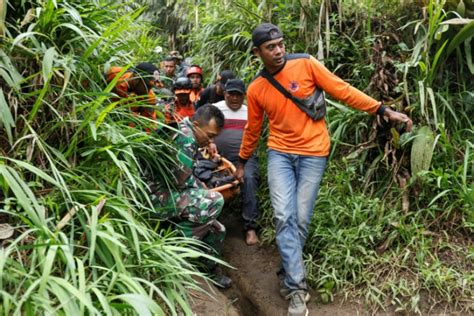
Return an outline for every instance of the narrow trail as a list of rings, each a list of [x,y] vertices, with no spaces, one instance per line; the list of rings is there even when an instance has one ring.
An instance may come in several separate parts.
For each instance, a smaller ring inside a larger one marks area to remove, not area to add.
[[[220,220],[226,225],[227,233],[223,255],[225,261],[236,269],[225,269],[227,274],[232,278],[233,284],[231,288],[226,290],[220,290],[201,281],[203,289],[213,294],[212,298],[202,293],[192,298],[194,315],[199,316],[287,316],[288,301],[279,296],[279,284],[276,272],[279,266],[279,254],[275,245],[246,246],[244,239],[243,224],[240,216],[227,212],[225,218]],[[310,291],[311,299],[308,305],[310,316],[333,315],[339,316],[367,314],[374,313],[365,308],[362,302],[344,302],[336,296],[335,300],[328,304],[323,304],[317,291]],[[422,293],[420,305],[421,313],[425,315],[448,315],[450,310],[455,310],[454,306],[433,306],[426,297],[426,293]],[[401,315],[392,307],[386,306],[387,310],[379,312],[385,315]]]
[[[249,316],[257,315],[268,316],[287,316],[288,301],[280,297],[278,279],[276,274],[279,264],[279,256],[276,246],[247,246],[244,241],[244,233],[242,229],[242,221],[238,215],[228,213],[222,221],[226,227],[227,233],[223,255],[225,260],[236,269],[227,269],[226,271],[233,281],[232,288],[225,290],[215,290],[214,299],[198,300],[194,303],[193,312],[197,315],[229,315],[234,316],[238,315]],[[317,293],[313,291],[311,295],[311,300],[308,306],[310,311],[309,315],[354,315],[363,313],[363,308],[355,303],[347,303],[341,304],[337,301],[329,304],[322,304]]]

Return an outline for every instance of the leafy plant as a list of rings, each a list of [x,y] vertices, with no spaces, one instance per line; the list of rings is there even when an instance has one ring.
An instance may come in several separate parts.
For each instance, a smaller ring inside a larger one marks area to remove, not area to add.
[[[414,175],[418,174],[421,171],[425,171],[429,169],[434,149],[435,141],[434,135],[429,127],[425,126],[419,128],[412,146],[411,157],[411,170]]]
[[[4,241],[0,253],[0,314],[104,314],[177,315],[179,311],[191,314],[187,294],[188,289],[199,290],[192,276],[202,276],[193,264],[202,256],[202,243],[181,237],[161,224],[153,214],[158,211],[149,201],[147,184],[141,176],[146,170],[152,170],[156,178],[166,179],[175,154],[173,144],[157,133],[147,134],[142,128],[152,123],[157,127],[164,124],[131,115],[129,108],[140,103],[115,101],[111,91],[115,82],[105,84],[103,73],[108,64],[131,65],[145,59],[158,40],[147,36],[148,26],[138,19],[145,8],[132,8],[127,3],[51,1],[6,2],[5,29],[0,57],[0,218],[14,228],[14,238]],[[135,128],[127,126],[133,120]]]

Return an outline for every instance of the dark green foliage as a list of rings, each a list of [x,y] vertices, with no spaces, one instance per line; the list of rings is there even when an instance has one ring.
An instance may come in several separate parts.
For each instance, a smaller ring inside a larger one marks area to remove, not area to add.
[[[282,27],[289,52],[308,52],[325,62],[327,67],[349,82],[398,110],[409,113],[417,127],[409,134],[401,126],[393,126],[347,108],[331,99],[327,119],[332,138],[332,148],[329,165],[315,210],[306,249],[306,260],[310,283],[319,290],[324,301],[330,300],[334,293],[360,297],[375,311],[381,308],[419,313],[447,303],[450,310],[472,311],[474,286],[473,263],[473,180],[474,164],[472,124],[474,100],[472,90],[472,38],[469,21],[454,20],[462,9],[449,4],[444,11],[440,1],[413,2],[409,1],[260,1],[229,0],[224,2],[202,1],[200,8],[183,0],[183,12],[197,12],[192,19],[184,18],[182,22],[189,26],[189,33],[183,34],[192,44],[189,53],[213,75],[221,68],[230,67],[249,83],[261,64],[250,55],[250,32],[258,23],[270,21]],[[274,239],[272,212],[267,189],[264,184],[259,195],[264,213],[261,222],[263,228],[262,236],[267,242]],[[414,157],[420,131],[431,137],[423,152]],[[414,170],[420,164],[419,157],[427,157],[433,155]],[[261,159],[263,175],[265,173],[265,159]]]
[[[186,259],[200,256],[189,240],[178,238],[166,231],[158,234],[160,223],[153,220],[139,171],[144,167],[167,179],[174,148],[166,139],[126,125],[132,120],[138,125],[151,123],[131,116],[126,103],[110,101],[112,85],[106,85],[102,72],[111,65],[131,66],[140,61],[158,61],[161,56],[152,52],[157,45],[179,50],[204,67],[209,82],[225,67],[233,70],[248,83],[261,65],[251,53],[251,30],[263,20],[278,24],[285,34],[288,52],[311,52],[344,79],[398,110],[408,112],[417,126],[412,133],[347,108],[330,99],[327,119],[333,142],[329,163],[312,223],[305,254],[309,281],[327,302],[334,294],[361,298],[372,311],[389,308],[397,311],[421,313],[439,305],[453,311],[472,312],[474,284],[474,181],[473,125],[474,109],[472,46],[472,21],[457,21],[458,16],[469,18],[473,1],[449,1],[443,9],[440,1],[291,1],[226,0],[222,1],[142,1],[130,3],[98,1],[69,2],[49,1],[8,1],[0,13],[1,46],[0,51],[0,217],[15,226],[15,239],[5,243],[0,254],[1,313],[56,314],[177,313],[178,309],[191,313],[183,295],[194,283],[190,277],[196,272]],[[421,129],[430,139],[432,159],[413,171],[411,155]],[[263,239],[269,242],[275,238],[268,189],[264,183],[261,188]],[[263,181],[266,173],[264,137],[260,149]],[[68,221],[61,222],[68,212],[74,213]]]
[[[163,129],[162,124],[131,115],[130,106],[144,105],[134,100],[117,101],[111,91],[115,82],[105,83],[104,72],[112,65],[128,67],[139,62],[154,59],[149,55],[159,40],[147,36],[148,27],[144,21],[137,21],[145,8],[133,8],[123,3],[100,1],[6,1],[5,37],[1,39],[0,60],[0,218],[15,228],[13,239],[3,241],[0,253],[0,314],[65,314],[69,315],[98,314],[176,315],[180,311],[191,314],[186,294],[189,289],[198,289],[191,276],[200,275],[188,259],[201,257],[200,243],[163,229],[152,213],[158,211],[152,208],[142,176],[144,170],[163,180],[170,179],[170,165],[174,163],[175,149],[163,133],[145,133],[144,126]],[[134,121],[136,128],[127,126]]]

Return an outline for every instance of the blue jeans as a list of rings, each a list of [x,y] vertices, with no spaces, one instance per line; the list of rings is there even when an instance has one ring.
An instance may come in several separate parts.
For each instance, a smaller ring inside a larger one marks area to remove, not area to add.
[[[303,249],[308,232],[308,226],[311,220],[315,203],[318,193],[321,180],[326,166],[327,157],[307,156],[285,153],[270,149],[268,149],[268,181],[272,205],[274,210],[274,216],[276,224],[276,239],[282,262],[282,267],[284,271],[284,286],[291,290],[307,290],[305,278],[305,269],[303,259]]]
[[[244,221],[244,231],[257,229],[257,221],[260,215],[257,198],[257,194],[259,183],[259,177],[258,160],[256,155],[252,155],[249,159],[245,165],[244,177],[244,181],[241,185],[242,211],[242,217]]]
[[[241,186],[242,216],[244,223],[244,231],[257,229],[257,221],[260,217],[260,213],[258,205],[257,194],[259,183],[260,178],[259,165],[258,159],[255,152],[248,160],[245,165],[244,174],[244,180]],[[239,164],[238,156],[231,157],[235,159],[227,158],[235,165]]]

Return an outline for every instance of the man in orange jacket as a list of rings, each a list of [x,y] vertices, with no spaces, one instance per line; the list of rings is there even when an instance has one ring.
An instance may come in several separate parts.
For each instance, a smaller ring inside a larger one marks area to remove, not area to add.
[[[165,111],[166,123],[170,125],[175,125],[181,121],[186,117],[192,117],[195,112],[195,108],[193,104],[190,100],[190,95],[192,87],[191,81],[186,77],[179,77],[175,82],[173,87],[173,91],[176,97],[174,103],[175,104],[167,104],[165,107]]]
[[[191,94],[190,95],[190,99],[194,104],[198,101],[203,90],[204,90],[202,86],[203,78],[203,72],[201,67],[196,65],[191,65],[187,70],[186,75],[190,80],[192,84]]]
[[[133,98],[136,100],[146,100],[150,107],[140,106],[135,106],[130,109],[135,113],[151,119],[156,119],[156,113],[154,107],[157,102],[152,88],[158,84],[160,79],[160,73],[158,68],[151,63],[143,62],[134,67],[131,68],[121,75],[112,91],[122,98]],[[123,67],[111,67],[107,74],[107,82],[112,81],[121,71]]]
[[[268,118],[270,131],[268,142],[268,183],[276,224],[276,238],[282,262],[282,268],[279,272],[281,284],[280,294],[290,301],[288,315],[308,315],[306,304],[310,299],[305,278],[305,269],[303,259],[303,250],[320,184],[325,168],[330,144],[329,135],[324,118],[315,120],[305,113],[290,99],[286,97],[266,78],[259,76],[250,85],[247,92],[248,123],[245,129],[240,152],[240,163],[237,168],[236,177],[242,180],[245,163],[256,149],[265,113]],[[312,56],[304,54],[286,54],[283,34],[277,26],[269,23],[262,23],[252,33],[253,51],[262,60],[265,70],[285,89],[295,97],[305,98],[313,94],[316,88],[322,90],[341,101],[356,109],[383,116],[392,121],[406,123],[409,130],[412,126],[412,122],[408,116],[385,107],[379,102],[361,92],[333,74]]]

